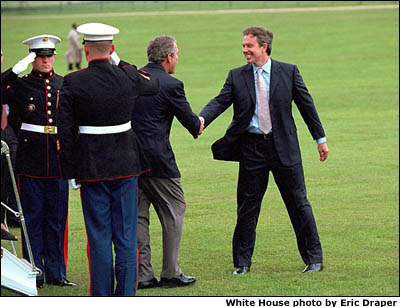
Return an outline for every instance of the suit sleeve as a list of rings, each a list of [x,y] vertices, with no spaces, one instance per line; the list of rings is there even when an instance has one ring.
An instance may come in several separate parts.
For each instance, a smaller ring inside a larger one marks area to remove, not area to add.
[[[74,153],[74,144],[78,134],[78,126],[75,120],[74,102],[71,93],[71,87],[69,83],[68,77],[65,77],[62,85],[57,118],[58,135],[60,144],[60,158],[62,177],[65,179],[69,179],[76,178]]]
[[[216,97],[209,101],[207,105],[203,108],[199,115],[205,119],[205,127],[206,127],[228,108],[232,105],[233,101],[233,90],[232,71],[230,71],[223,87],[220,92]]]
[[[169,102],[174,114],[182,125],[190,132],[195,139],[198,137],[198,133],[200,129],[200,121],[197,115],[193,112],[189,103],[186,98],[183,84],[180,80],[175,86],[167,89],[168,99],[165,101],[169,101]]]
[[[297,65],[294,68],[294,89],[293,98],[296,105],[313,138],[316,140],[320,138],[325,137],[325,133],[320,120],[312,98],[298,70]]]

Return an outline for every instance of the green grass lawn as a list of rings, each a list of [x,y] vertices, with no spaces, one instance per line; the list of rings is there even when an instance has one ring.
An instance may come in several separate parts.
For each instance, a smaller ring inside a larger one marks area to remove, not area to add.
[[[294,113],[301,145],[308,195],[314,211],[323,248],[325,271],[317,274],[302,274],[303,264],[296,247],[295,236],[283,203],[272,176],[259,219],[256,245],[251,273],[243,276],[232,276],[231,242],[236,219],[236,202],[237,164],[212,160],[210,145],[223,135],[231,120],[232,111],[228,110],[209,126],[198,140],[193,140],[190,134],[175,120],[171,135],[171,142],[181,171],[187,206],[179,262],[185,274],[195,276],[198,281],[194,286],[180,289],[160,289],[138,290],[137,296],[399,296],[399,23],[398,8],[356,11],[293,12],[262,14],[238,14],[80,18],[61,17],[57,20],[8,19],[2,14],[1,37],[5,60],[2,71],[10,67],[27,54],[27,49],[20,41],[32,36],[46,33],[59,36],[63,41],[58,45],[55,69],[61,76],[68,72],[64,57],[67,46],[66,37],[72,23],[103,22],[120,28],[120,33],[115,40],[116,49],[121,58],[141,67],[146,64],[146,45],[155,36],[166,34],[176,36],[180,52],[180,58],[175,76],[184,82],[187,97],[196,113],[221,90],[229,70],[245,63],[241,50],[242,39],[241,30],[250,25],[263,25],[274,32],[272,55],[274,59],[297,64],[313,97],[326,133],[330,151],[328,161],[320,163],[317,148],[294,105]],[[89,279],[86,252],[86,237],[78,192],[70,191],[68,279],[78,284],[77,288],[70,289],[48,286],[39,291],[40,296],[87,296],[89,292]],[[158,279],[161,269],[162,250],[161,243],[161,227],[153,209],[151,223],[153,265]],[[1,295],[9,295],[8,291],[2,290]]]

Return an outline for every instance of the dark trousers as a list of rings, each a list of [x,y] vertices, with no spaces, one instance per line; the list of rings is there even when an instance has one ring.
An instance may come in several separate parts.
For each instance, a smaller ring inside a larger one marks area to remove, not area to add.
[[[242,156],[240,162],[237,192],[237,224],[234,232],[233,243],[233,262],[235,267],[244,266],[250,266],[256,238],[256,228],[261,207],[262,199],[267,189],[270,170],[273,175],[287,209],[297,240],[298,249],[305,264],[322,263],[322,250],[311,206],[307,199],[302,164],[300,163],[289,167],[282,165],[278,157],[272,137],[266,139],[261,135],[246,134],[242,139]]]
[[[68,200],[69,193],[67,180],[57,179],[43,179],[18,176],[19,186],[20,198],[30,243],[35,263],[38,268],[42,270],[43,274],[36,279],[44,280],[45,275],[47,280],[62,278],[66,278],[67,250],[68,243],[67,230]],[[25,259],[29,260],[29,256],[24,238],[23,243],[23,254]]]
[[[138,216],[137,193],[137,177],[129,177],[131,178],[106,181],[88,182],[82,182],[81,193],[81,198],[84,217],[88,240],[88,254],[90,274],[90,295],[95,296],[134,296],[136,292],[138,263],[137,250],[137,224]],[[113,243],[115,252],[115,277],[117,285],[114,293],[114,286]]]

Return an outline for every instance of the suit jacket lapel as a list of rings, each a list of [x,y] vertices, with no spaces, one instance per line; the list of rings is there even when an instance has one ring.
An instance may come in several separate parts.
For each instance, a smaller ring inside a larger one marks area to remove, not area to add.
[[[248,89],[253,103],[255,104],[256,102],[256,95],[255,82],[253,69],[251,64],[247,64],[249,65],[245,66],[242,72],[243,77],[245,81],[245,83]]]
[[[271,68],[270,87],[270,100],[272,100],[274,93],[279,82],[280,75],[281,71],[281,67],[280,67],[279,63],[274,60],[271,59]]]

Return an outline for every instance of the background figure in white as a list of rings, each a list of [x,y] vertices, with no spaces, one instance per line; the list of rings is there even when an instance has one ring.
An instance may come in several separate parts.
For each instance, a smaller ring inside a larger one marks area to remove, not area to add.
[[[69,70],[73,70],[73,65],[75,64],[76,69],[81,69],[80,64],[82,60],[82,52],[83,48],[81,44],[80,37],[79,33],[75,30],[77,29],[77,25],[74,23],[67,37],[69,43],[67,51],[65,57],[65,59],[68,64],[68,68]]]

